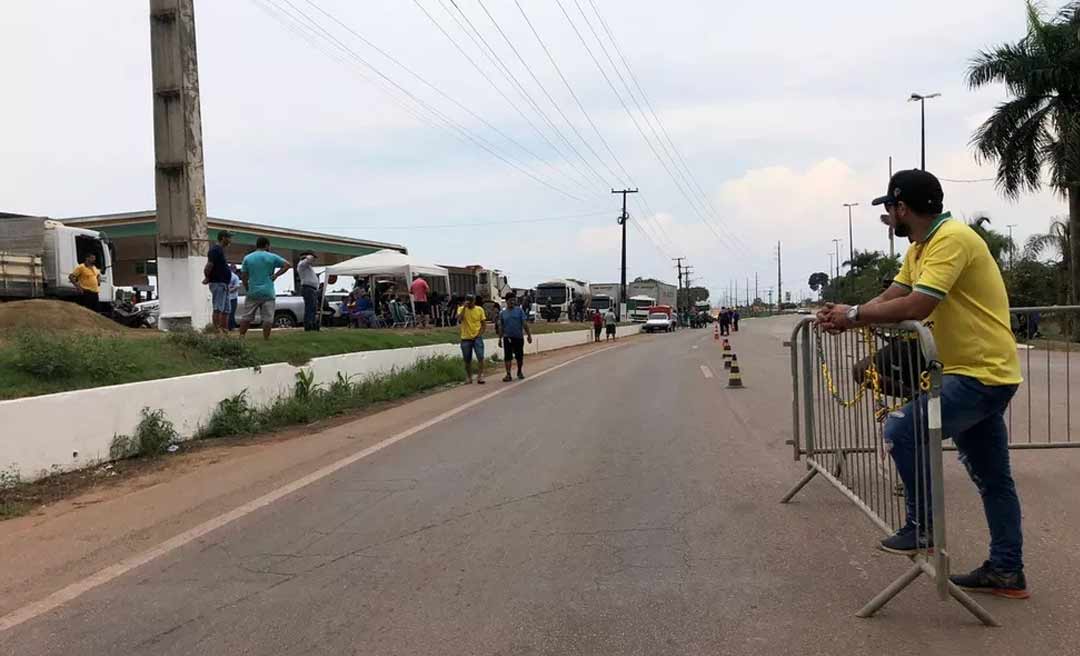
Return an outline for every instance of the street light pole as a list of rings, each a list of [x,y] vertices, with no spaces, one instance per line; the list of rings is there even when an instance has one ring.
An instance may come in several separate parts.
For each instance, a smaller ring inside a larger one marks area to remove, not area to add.
[[[1013,228],[1018,226],[1018,224],[1009,224],[1005,227],[1007,227],[1009,231],[1009,245],[1010,257],[1009,266],[1011,270],[1014,266],[1015,254],[1015,244],[1013,241]]]
[[[616,311],[619,321],[623,319],[622,312],[622,308],[626,301],[626,224],[629,218],[627,211],[627,194],[638,193],[638,189],[632,189],[616,190],[612,189],[611,194],[622,194],[622,212],[618,220],[618,224],[622,227],[621,256],[620,299],[620,304]]]
[[[926,171],[926,144],[925,101],[931,99],[939,97],[941,93],[924,94],[912,93],[909,102],[920,102],[921,110],[921,169]]]
[[[843,241],[839,239],[833,239],[835,254],[835,260],[836,272],[835,277],[839,279],[840,275],[839,245]]]
[[[849,219],[849,262],[852,263],[848,266],[853,266],[854,260],[852,217],[852,208],[859,205],[859,203],[846,203],[842,205],[848,209]]]

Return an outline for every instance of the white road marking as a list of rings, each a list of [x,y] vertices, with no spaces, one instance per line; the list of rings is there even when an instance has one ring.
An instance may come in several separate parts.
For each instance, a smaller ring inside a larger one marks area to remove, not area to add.
[[[710,368],[705,365],[700,365],[700,368],[705,379],[713,379],[714,375]]]
[[[500,395],[583,359],[620,347],[611,346],[581,355],[537,373],[516,384],[502,387],[394,435],[361,451],[341,459],[223,514],[183,532],[148,550],[120,561],[45,597],[15,610],[0,618],[0,633],[57,608],[100,586],[214,531],[236,520],[252,513],[400,441]]]

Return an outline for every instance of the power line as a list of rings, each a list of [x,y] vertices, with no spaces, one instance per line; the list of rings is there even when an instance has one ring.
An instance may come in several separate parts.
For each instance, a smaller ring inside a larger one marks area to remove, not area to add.
[[[440,4],[451,16],[459,26],[468,36],[470,28],[483,46],[482,52],[490,53],[489,59],[519,91],[525,99],[570,150],[586,167],[601,184],[606,186],[607,182],[582,155],[539,104],[526,89],[479,30],[454,0],[449,0],[469,29],[465,28],[457,19],[455,14],[447,8],[443,0],[439,0]],[[473,39],[475,45],[477,39]]]
[[[954,183],[974,183],[995,182],[997,178],[966,179],[960,179],[938,178],[940,181]]]
[[[390,225],[356,226],[309,226],[313,229],[323,230],[398,229],[436,229],[521,224],[573,220],[609,214],[610,210],[605,209],[585,213],[561,216],[511,220],[503,221],[493,221],[462,223],[438,224]]]
[[[678,171],[680,162],[685,172],[684,178],[688,180],[688,185],[698,193],[719,222],[719,213],[706,193],[668,132],[666,127],[654,108],[646,93],[615,38],[613,33],[596,4],[594,0],[588,0],[598,20],[637,90],[657,125],[663,134],[662,140],[650,124],[650,128],[663,146],[665,138],[675,156],[672,161]],[[619,76],[631,97],[648,122],[648,117],[641,108],[633,94],[620,74]],[[732,239],[746,247],[737,233],[731,233]],[[608,55],[609,61],[617,74],[618,68]],[[584,16],[579,4],[579,11]]]
[[[512,144],[516,146],[531,157],[545,164],[557,173],[566,174],[545,159],[500,129],[429,81],[385,50],[369,40],[339,19],[328,12],[311,0],[304,0],[312,7],[369,47],[405,71],[426,86],[461,109]],[[570,182],[577,183],[573,179],[566,176]]]
[[[447,39],[454,47],[528,125],[558,156],[569,163],[567,157],[539,126],[514,102],[479,64],[474,60],[458,42],[418,0],[412,1],[425,16]],[[591,189],[591,182],[583,182],[586,178],[579,180],[571,177],[560,169],[562,174],[583,189]],[[479,49],[479,44],[471,34],[466,31],[466,34]],[[451,17],[464,32],[465,29],[451,12]],[[584,176],[583,172],[573,166],[574,173]],[[481,51],[487,57],[487,52]],[[494,64],[498,71],[498,66]]]
[[[639,133],[653,154],[675,184],[692,209],[720,241],[733,251],[738,252],[738,248],[726,237],[722,236],[711,223],[706,220],[677,177],[657,150],[624,100],[583,36],[564,6],[562,0],[555,0],[561,11],[599,71]]]
[[[272,6],[295,21],[301,26],[306,28],[320,38],[326,39],[377,76],[448,126],[451,131],[466,139],[495,157],[536,181],[563,195],[582,202],[581,198],[539,177],[532,172],[498,152],[496,146],[455,121],[395,81],[369,62],[303,11],[297,7],[289,0],[282,0],[311,25],[305,25],[273,0],[265,0]]]

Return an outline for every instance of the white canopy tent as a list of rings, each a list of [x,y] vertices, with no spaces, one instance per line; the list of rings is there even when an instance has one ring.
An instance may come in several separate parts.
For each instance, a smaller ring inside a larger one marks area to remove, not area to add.
[[[447,269],[431,263],[424,262],[395,250],[383,249],[367,255],[359,256],[325,268],[325,275],[354,276],[391,275],[404,277],[407,285],[411,282],[414,274],[429,277],[443,278],[446,283],[446,289],[449,290],[449,275]]]

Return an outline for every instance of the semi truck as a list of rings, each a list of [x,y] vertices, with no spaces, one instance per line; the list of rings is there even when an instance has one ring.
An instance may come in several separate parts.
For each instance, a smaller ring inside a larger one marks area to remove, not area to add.
[[[576,300],[585,308],[589,307],[591,298],[588,284],[582,281],[574,279],[554,279],[538,284],[536,288],[535,301],[540,318],[550,322],[555,322],[570,319]]]
[[[591,298],[588,307],[591,310],[599,311],[602,315],[611,309],[617,312],[621,302],[620,287],[620,283],[590,283],[589,288]]]
[[[113,249],[105,234],[97,231],[70,227],[46,217],[20,216],[0,217],[0,301],[45,298],[76,300],[81,292],[67,277],[90,253],[96,255],[96,263],[101,272],[101,280],[98,297],[98,310],[107,313],[112,310],[115,294],[112,279]]]

